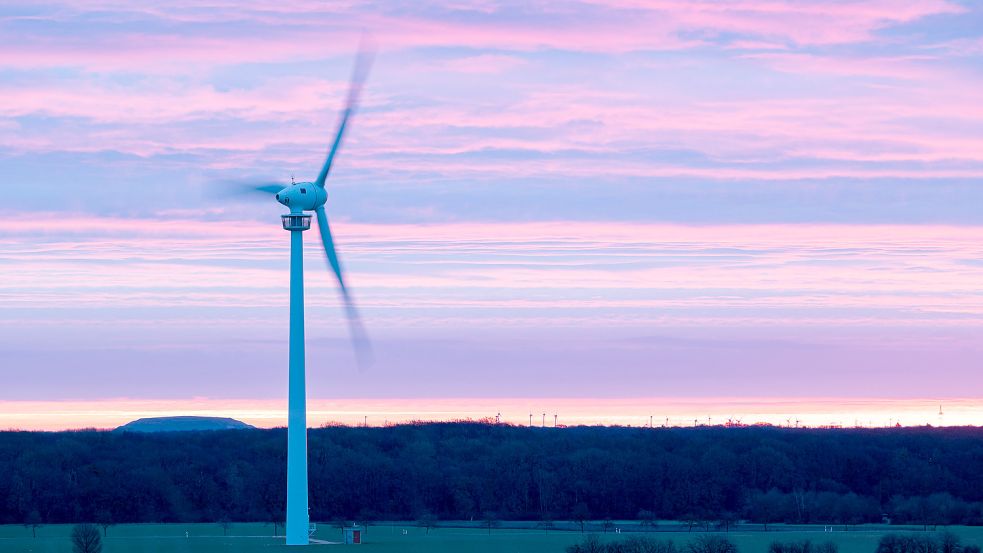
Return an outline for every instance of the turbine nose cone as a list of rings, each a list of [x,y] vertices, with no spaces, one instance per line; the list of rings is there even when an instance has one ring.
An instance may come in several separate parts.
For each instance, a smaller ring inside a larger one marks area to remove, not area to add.
[[[281,204],[289,207],[290,203],[290,199],[288,194],[289,186],[280,190],[275,196],[276,200]]]

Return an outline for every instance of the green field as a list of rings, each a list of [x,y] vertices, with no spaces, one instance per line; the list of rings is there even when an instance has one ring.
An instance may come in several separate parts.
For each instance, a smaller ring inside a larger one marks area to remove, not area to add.
[[[381,552],[427,553],[432,552],[517,553],[562,552],[566,546],[583,539],[579,531],[551,531],[548,536],[541,530],[497,528],[488,533],[485,529],[440,527],[430,531],[407,524],[396,523],[369,527],[363,545],[351,546],[364,553]],[[122,525],[110,527],[104,542],[104,553],[164,553],[255,552],[287,549],[282,538],[273,538],[273,526],[256,523],[233,524],[226,538],[219,524],[172,524]],[[873,553],[880,535],[890,532],[921,531],[917,529],[874,525],[861,526],[845,531],[839,526],[834,532],[823,532],[823,526],[787,528],[777,524],[764,533],[758,524],[732,530],[726,534],[737,544],[740,553],[766,553],[769,542],[810,539],[816,542],[832,541],[839,545],[840,553]],[[0,553],[71,553],[70,525],[46,525],[37,529],[37,538],[32,538],[31,529],[16,525],[0,526]],[[964,543],[983,545],[983,527],[949,527]],[[670,539],[681,545],[699,533],[663,531],[647,533],[659,539]],[[340,541],[341,534],[339,528],[320,526],[314,538],[327,541]],[[598,533],[605,540],[623,539],[641,533],[626,532],[620,535]],[[340,545],[312,545],[313,550],[346,548]],[[619,523],[624,529],[637,528],[637,523]]]

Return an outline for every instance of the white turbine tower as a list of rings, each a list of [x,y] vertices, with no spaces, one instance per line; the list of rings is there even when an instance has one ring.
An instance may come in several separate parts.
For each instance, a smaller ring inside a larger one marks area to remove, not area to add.
[[[282,226],[291,236],[290,277],[289,379],[288,410],[286,545],[308,545],[309,539],[306,393],[302,232],[310,229],[311,211],[316,215],[319,232],[329,266],[336,278],[344,305],[359,365],[367,364],[370,353],[367,340],[343,274],[324,207],[327,197],[325,183],[355,108],[371,62],[372,52],[363,47],[358,54],[345,107],[341,114],[337,130],[317,179],[312,182],[297,182],[285,187],[278,184],[252,185],[255,190],[274,194],[277,201],[291,210],[282,216]]]

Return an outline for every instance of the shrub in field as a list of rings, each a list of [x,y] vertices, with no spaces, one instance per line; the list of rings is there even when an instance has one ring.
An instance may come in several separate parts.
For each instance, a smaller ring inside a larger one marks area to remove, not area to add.
[[[772,542],[769,547],[769,553],[838,553],[838,546],[834,543],[830,542],[826,542],[815,544],[807,540],[792,542]]]
[[[719,535],[709,534],[703,534],[686,544],[684,551],[686,553],[737,553],[736,545],[732,541],[725,537]]]
[[[773,541],[769,546],[768,553],[812,553],[811,541],[807,540],[797,542],[783,542]]]
[[[886,534],[880,538],[876,551],[876,553],[903,553],[904,550],[902,536],[895,534]]]
[[[943,532],[938,536],[939,545],[941,553],[961,553],[960,538],[951,532]]]
[[[946,531],[938,535],[939,549],[941,553],[980,553],[981,549],[979,545],[966,544],[962,544],[960,538],[954,533]]]
[[[566,553],[678,553],[672,541],[665,541],[644,537],[632,537],[625,540],[603,544],[596,535],[589,535],[580,543],[566,547]]]
[[[566,553],[608,553],[607,545],[603,544],[597,536],[592,534],[585,537],[583,541],[579,544],[574,544],[566,548]]]
[[[958,536],[950,532],[944,532],[938,535],[926,534],[888,534],[881,537],[877,548],[876,553],[979,553],[979,547],[974,545],[962,545]]]
[[[73,546],[73,553],[101,553],[102,547],[100,534],[95,525],[84,523],[75,525],[72,531],[71,538]]]
[[[621,542],[609,544],[609,553],[676,553],[676,549],[673,542],[669,540],[660,540],[644,537],[633,537]]]

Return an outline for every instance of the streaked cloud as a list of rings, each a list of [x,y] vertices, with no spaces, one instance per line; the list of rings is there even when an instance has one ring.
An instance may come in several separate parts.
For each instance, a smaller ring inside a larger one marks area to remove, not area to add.
[[[856,397],[955,397],[978,376],[983,315],[983,111],[979,104],[982,10],[972,2],[863,0],[814,3],[793,0],[514,2],[225,2],[85,0],[0,7],[0,182],[6,195],[0,221],[0,367],[32,365],[32,376],[0,390],[0,400],[87,400],[100,397],[179,402],[195,394],[224,402],[280,394],[262,383],[282,377],[287,252],[275,205],[233,200],[234,183],[310,178],[324,157],[362,29],[373,31],[379,54],[361,106],[332,177],[330,211],[348,268],[379,350],[380,367],[365,379],[368,400],[473,397],[475,393],[508,398],[514,381],[556,397],[602,396],[612,400],[655,395],[794,397],[799,389],[834,398],[848,377]],[[308,247],[312,363],[331,359],[331,377],[348,375],[351,359],[335,293],[316,248]],[[135,374],[147,380],[138,392],[127,389]]]

